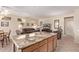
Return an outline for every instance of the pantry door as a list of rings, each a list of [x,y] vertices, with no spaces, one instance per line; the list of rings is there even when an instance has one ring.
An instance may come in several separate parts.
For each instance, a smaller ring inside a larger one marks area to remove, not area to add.
[[[65,17],[64,20],[64,33],[65,35],[74,37],[74,17]]]

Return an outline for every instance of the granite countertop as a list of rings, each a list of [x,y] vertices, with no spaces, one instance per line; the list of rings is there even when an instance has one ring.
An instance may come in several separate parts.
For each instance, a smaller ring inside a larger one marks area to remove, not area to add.
[[[54,35],[56,35],[56,33],[49,33],[41,32],[43,33],[37,32],[33,33],[32,32],[29,36],[31,37],[28,37],[28,34],[20,35],[12,36],[12,40],[15,45],[18,49],[21,49],[29,46],[33,44],[41,41],[45,39]]]

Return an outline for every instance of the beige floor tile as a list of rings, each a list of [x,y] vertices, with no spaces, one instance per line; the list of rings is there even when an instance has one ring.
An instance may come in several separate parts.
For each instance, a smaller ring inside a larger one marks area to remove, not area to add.
[[[66,36],[68,37],[64,37],[60,40],[58,40],[58,44],[56,45],[58,45],[56,51],[57,52],[79,52],[79,44],[78,44],[74,42],[74,38],[70,37]]]

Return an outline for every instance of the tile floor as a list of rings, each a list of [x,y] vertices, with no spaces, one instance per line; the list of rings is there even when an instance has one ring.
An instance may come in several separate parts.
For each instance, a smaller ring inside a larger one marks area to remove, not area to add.
[[[71,37],[67,37],[69,36],[65,37],[64,37],[60,40],[58,40],[57,48],[55,52],[79,52],[79,44],[75,43],[73,38]],[[12,52],[12,42],[10,42],[7,46],[6,43],[2,49],[1,44],[0,42],[0,52]]]
[[[8,43],[7,46],[5,43],[2,49],[1,42],[0,43],[0,52],[12,52],[12,42]]]
[[[65,37],[64,37],[60,40],[58,40],[58,42],[56,52],[79,52],[79,44],[75,43],[73,38],[71,37],[67,37],[69,36]]]

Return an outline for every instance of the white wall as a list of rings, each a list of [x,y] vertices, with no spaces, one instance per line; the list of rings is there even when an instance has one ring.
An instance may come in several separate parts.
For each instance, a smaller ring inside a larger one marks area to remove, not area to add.
[[[74,12],[70,13],[62,15],[55,16],[54,15],[53,20],[59,19],[59,26],[61,26],[63,30],[63,37],[64,35],[64,17],[69,17],[74,16]],[[57,29],[52,28],[55,30]],[[54,23],[53,24],[54,26]]]
[[[75,42],[78,43],[79,43],[79,9],[77,10],[75,10],[74,17],[74,25],[75,23],[74,28],[75,32],[74,30],[75,34],[74,32],[75,36]]]
[[[18,29],[19,22],[18,24],[17,20],[18,16],[10,15],[7,16],[11,17],[11,20],[1,20],[0,18],[0,29],[5,30],[3,31],[7,31],[11,30],[11,35],[16,35],[16,29]],[[9,26],[7,27],[1,27],[1,22],[9,22]]]
[[[24,27],[28,28],[29,27],[30,27],[30,28],[34,26],[31,24],[39,25],[39,20],[34,18],[28,17],[23,18],[25,19],[25,23]],[[28,22],[29,24],[29,25],[28,27],[27,24]]]
[[[73,28],[74,32],[73,30],[74,34],[74,39],[75,43],[79,43],[79,9],[77,10],[74,11],[74,12],[67,14],[59,16],[54,16],[53,20],[54,19],[59,19],[60,21],[60,25],[61,27],[62,25],[63,29],[64,30],[64,17],[67,17],[74,16],[74,21],[73,25],[74,29]],[[63,32],[63,36],[64,35],[64,31]]]
[[[53,31],[57,29],[54,29],[54,20],[59,19],[60,21],[59,20],[60,25],[58,26],[62,26],[63,32],[63,36],[64,34],[64,17],[67,17],[74,16],[74,26],[73,24],[74,30],[74,36],[75,40],[74,41],[78,43],[79,43],[79,10],[75,10],[74,12],[67,14],[56,16],[54,16],[46,18],[42,18],[36,19],[38,18],[34,19],[33,18],[29,19],[27,17],[23,19],[27,20],[26,21],[26,23],[29,22],[33,22],[37,24],[38,25],[40,25],[40,21],[43,21],[45,23],[51,23],[52,25],[52,29]],[[18,27],[19,23],[17,22],[17,18],[23,18],[18,16],[12,15],[8,15],[11,16],[11,21],[8,22],[10,22],[9,27],[1,27],[0,25],[0,29],[3,29],[4,31],[8,31],[10,28],[12,32],[11,31],[11,35],[15,35],[16,34],[15,30],[19,28]],[[0,24],[1,22],[3,20],[0,20]],[[26,28],[26,25],[25,26]]]
[[[51,24],[51,28],[53,31],[53,17],[48,17],[50,18],[43,18],[39,19],[39,25],[41,20],[43,24],[50,23]]]
[[[46,18],[48,17],[39,19],[40,21],[38,22],[42,21],[44,23],[49,23],[53,26],[51,28],[53,32],[54,31],[58,30],[54,28],[54,20],[60,19],[59,20],[59,26],[62,26],[63,32],[64,35],[64,16],[52,16],[50,17]]]
[[[12,18],[10,19],[12,20],[2,20],[0,17],[0,29],[5,30],[3,31],[7,31],[11,30],[11,35],[16,35],[16,30],[20,28],[18,27],[20,23],[20,22],[17,21],[17,18],[21,18],[21,19],[25,20],[23,28],[24,27],[28,28],[26,27],[32,27],[31,23],[32,24],[33,23],[37,25],[39,25],[38,21],[39,23],[38,19],[36,19],[29,17],[22,17],[14,15],[6,15]],[[7,27],[1,27],[1,22],[9,22],[9,26]],[[27,26],[27,23],[30,23],[30,26]],[[1,14],[0,16],[2,16]]]

